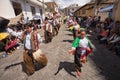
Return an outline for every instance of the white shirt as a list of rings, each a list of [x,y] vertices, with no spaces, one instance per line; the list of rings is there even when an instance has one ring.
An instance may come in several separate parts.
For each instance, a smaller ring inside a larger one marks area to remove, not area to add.
[[[79,47],[83,48],[87,48],[88,46],[88,39],[87,41],[86,37],[82,39],[80,39],[79,46]]]
[[[80,27],[78,24],[74,26],[75,31],[76,30],[79,30],[79,26]]]
[[[86,36],[84,39],[80,39],[79,46],[79,47],[84,48],[86,49],[88,46],[88,39],[87,41]],[[86,52],[86,50],[82,50],[81,55],[84,55]]]
[[[7,31],[8,33],[12,33],[14,31],[12,29],[8,28],[7,27]]]
[[[40,34],[37,33],[38,43],[41,43],[42,42],[42,38],[41,38]]]
[[[49,22],[47,25],[46,23],[46,31],[48,31],[48,28],[50,24],[50,31],[52,34],[52,26]]]
[[[25,48],[28,49],[32,49],[31,44],[31,33],[30,33],[26,35]]]
[[[31,36],[32,32],[26,35],[26,39],[25,48],[30,49],[32,49],[31,44]],[[40,34],[37,33],[38,44],[42,42],[42,38],[41,38]]]
[[[74,23],[75,22],[71,19],[72,20],[69,20],[70,25],[73,25]]]
[[[21,39],[22,37],[22,31],[20,32],[13,31],[12,29],[8,28],[7,27],[7,32],[11,34],[13,36],[17,37]]]
[[[22,31],[18,32],[17,33],[17,37],[20,39],[22,39]]]

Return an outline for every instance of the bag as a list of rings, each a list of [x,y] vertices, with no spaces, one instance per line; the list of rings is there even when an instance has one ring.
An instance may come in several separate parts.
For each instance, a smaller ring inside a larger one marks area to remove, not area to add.
[[[45,57],[45,53],[44,55],[40,49],[37,50],[37,51],[33,53],[33,57],[36,62],[41,65],[46,66],[48,62],[48,60],[46,56]]]

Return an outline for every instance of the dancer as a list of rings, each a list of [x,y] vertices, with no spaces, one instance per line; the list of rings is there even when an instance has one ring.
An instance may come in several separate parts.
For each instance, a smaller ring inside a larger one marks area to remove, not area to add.
[[[74,54],[74,58],[75,68],[77,72],[77,75],[80,76],[80,75],[82,64],[80,60],[80,58],[84,60],[85,62],[86,60],[88,50],[90,53],[91,49],[92,48],[93,48],[90,41],[89,40],[87,36],[86,38],[86,32],[83,30],[81,30],[80,33],[80,37],[76,38],[73,43],[72,45],[72,49],[68,51],[72,54]]]
[[[34,29],[33,31],[32,26],[31,24],[27,24],[25,25],[26,29],[26,30],[23,34],[24,46],[24,50],[25,50],[23,54],[23,57],[26,68],[26,71],[28,75],[32,75],[34,73],[35,69],[35,68],[34,61],[35,63],[33,56],[33,52],[37,51],[39,48],[39,44],[42,40],[39,34],[38,34],[36,29]]]
[[[44,29],[45,33],[44,31],[45,42],[48,43],[52,41],[52,36],[53,38],[52,31],[52,25],[48,22],[48,18],[46,16],[44,23]]]

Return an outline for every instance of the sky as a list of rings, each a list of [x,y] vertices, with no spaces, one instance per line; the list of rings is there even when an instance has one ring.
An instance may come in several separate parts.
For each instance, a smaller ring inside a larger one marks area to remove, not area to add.
[[[45,2],[49,2],[54,1],[62,8],[64,8],[70,5],[70,4],[74,4],[74,3],[79,5],[80,6],[81,6],[91,1],[92,0],[44,0]]]

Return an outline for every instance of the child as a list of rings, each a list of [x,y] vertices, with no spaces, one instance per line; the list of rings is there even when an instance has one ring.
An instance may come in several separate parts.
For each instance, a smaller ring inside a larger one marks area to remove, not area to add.
[[[72,46],[72,48],[69,52],[75,55],[74,56],[75,67],[77,71],[78,76],[80,76],[81,68],[82,65],[80,61],[81,56],[83,59],[86,59],[87,53],[88,50],[90,53],[91,49],[89,48],[93,48],[89,40],[86,36],[86,32],[83,30],[81,30],[80,33],[80,37],[76,38],[73,43]]]

